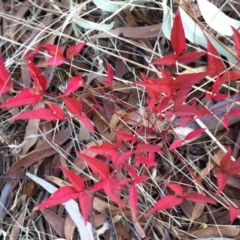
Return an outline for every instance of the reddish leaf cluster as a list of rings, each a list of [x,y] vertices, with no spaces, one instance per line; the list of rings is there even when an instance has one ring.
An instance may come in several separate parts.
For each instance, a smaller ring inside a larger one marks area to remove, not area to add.
[[[154,206],[147,214],[148,215],[149,215],[157,211],[161,211],[167,209],[175,207],[181,204],[184,200],[188,200],[192,202],[207,203],[216,204],[216,203],[213,199],[209,198],[204,195],[197,192],[185,193],[184,192],[183,188],[178,184],[170,183],[166,183],[167,186],[179,196],[172,195],[168,195],[160,199]]]
[[[34,55],[38,53],[42,50],[46,50],[52,57],[45,62],[45,64],[52,65],[58,65],[64,63],[63,50],[59,47],[50,43],[41,45],[33,51],[26,54],[28,70],[32,79],[34,84],[34,88],[26,88],[22,90],[15,96],[10,98],[5,102],[0,104],[0,108],[10,108],[23,106],[28,105],[34,105],[43,100],[47,107],[37,109],[33,110],[26,111],[17,115],[10,120],[13,121],[27,119],[38,119],[52,121],[65,120],[65,115],[63,110],[56,103],[44,100],[44,96],[46,95],[47,85],[47,81],[46,77],[42,74],[42,70],[37,66],[33,63],[34,59]],[[84,79],[80,76],[75,76],[70,79],[67,86],[63,96],[59,96],[64,102],[66,106],[69,111],[73,116],[78,118],[89,130],[92,134],[94,131],[93,124],[83,111],[82,104],[80,101],[68,96],[69,95],[81,87],[84,83]],[[11,84],[9,78],[10,75],[3,62],[2,58],[0,58],[1,71],[0,72],[0,83],[2,83],[2,93],[6,93],[10,88]],[[79,54],[85,43],[81,43],[67,49],[66,54],[66,58],[70,58]]]

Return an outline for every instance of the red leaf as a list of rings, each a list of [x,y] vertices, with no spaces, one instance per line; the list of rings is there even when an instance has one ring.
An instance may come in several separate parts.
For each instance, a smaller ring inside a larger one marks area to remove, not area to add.
[[[224,126],[228,131],[229,129],[228,127],[229,123],[228,116],[227,118],[225,115],[221,121]]]
[[[55,54],[63,56],[63,52],[62,48],[56,45],[52,44],[41,44],[43,45],[39,45],[32,53],[33,54],[35,54],[39,52],[39,50],[45,50],[52,56],[57,55]]]
[[[230,110],[227,114],[227,116],[239,116],[240,114],[240,109],[234,109]]]
[[[60,204],[64,203],[72,199],[74,199],[78,198],[79,194],[73,187],[69,186],[65,186],[60,188],[55,192],[47,199],[36,207],[36,209],[42,209],[52,207],[57,205]]]
[[[155,213],[153,212],[161,211],[167,209],[172,208],[179,205],[183,202],[183,199],[172,195],[167,195],[169,196],[166,196],[160,199],[154,206],[147,214],[149,217],[149,215]]]
[[[231,158],[232,152],[231,147],[228,147],[227,151],[221,160],[220,164],[220,168],[222,171],[226,171],[231,168],[231,164],[232,164]]]
[[[217,176],[218,189],[216,193],[216,195],[220,194],[221,191],[225,188],[228,178],[228,174],[224,172],[218,172],[216,176]]]
[[[121,164],[127,160],[129,160],[130,156],[131,157],[133,153],[134,152],[128,151],[126,152],[125,152],[119,156],[120,155],[116,155],[112,160],[113,160],[113,165],[116,170],[119,166],[120,167]]]
[[[208,75],[209,75],[209,72],[199,72],[201,73],[186,74],[182,74],[176,77],[175,82],[176,88],[181,89],[186,89],[191,88],[194,84],[199,83],[202,79]]]
[[[237,161],[232,161],[231,163],[231,167],[227,170],[226,171],[227,173],[232,175],[240,173],[240,159],[235,160]]]
[[[70,112],[74,115],[80,116],[82,112],[82,106],[81,102],[73,98],[68,97],[64,97],[62,98],[66,106]]]
[[[87,43],[83,42],[78,44],[77,44],[68,48],[66,52],[66,58],[69,59],[75,56],[77,56],[85,45]]]
[[[56,104],[52,102],[48,101],[45,101],[45,102],[49,107],[54,115],[60,120],[64,120],[65,119],[65,115],[62,109],[63,108],[61,108]]]
[[[83,113],[78,117],[80,121],[84,124],[91,133],[94,134],[94,129],[92,121]]]
[[[206,54],[206,52],[202,52],[204,51],[200,52],[189,52],[182,55],[177,58],[177,61],[182,62],[180,63],[188,64],[195,61],[196,60],[200,58]]]
[[[5,94],[3,93],[9,92],[10,88],[11,88],[10,75],[8,71],[5,66],[4,62],[1,56],[0,57],[0,94]]]
[[[237,53],[238,57],[240,57],[240,33],[237,31],[239,30],[237,30],[233,27],[232,27],[234,39],[235,46]]]
[[[118,184],[117,180],[113,178],[108,178],[110,179],[105,179],[104,182],[103,188],[107,196],[114,201],[121,207],[124,208],[124,204],[122,200],[120,198],[118,194]]]
[[[217,94],[211,98],[214,99],[216,101],[222,101],[228,98],[229,96],[226,94]]]
[[[91,169],[93,172],[94,173],[100,173],[101,178],[104,179],[109,175],[110,171],[108,165],[102,161],[96,158],[92,158],[92,157],[86,155],[79,152],[76,152],[78,156],[82,158],[87,164]]]
[[[67,95],[68,95],[76,90],[82,86],[84,81],[82,77],[81,76],[77,76],[75,77],[74,77],[70,79],[64,94]]]
[[[106,64],[107,68],[107,71],[108,79],[103,81],[104,84],[108,86],[112,86],[114,73],[113,70],[112,66],[107,62]]]
[[[135,166],[137,167],[141,166],[139,165],[142,164],[146,165],[148,169],[153,166],[157,166],[158,164],[158,163],[154,161],[154,155],[152,155],[149,157],[143,156],[138,154],[136,159]]]
[[[39,90],[45,92],[47,87],[47,79],[42,73],[41,69],[37,66],[32,63],[33,59],[31,58],[32,60],[29,59],[29,57],[27,57],[28,63],[28,69],[30,73],[30,75],[33,80],[35,84],[35,87]]]
[[[227,82],[236,80],[240,79],[240,74],[237,73],[231,70],[227,70],[229,71],[224,72],[221,77],[220,84],[226,83]]]
[[[234,207],[230,205],[229,208],[230,220],[232,224],[236,218],[240,215],[240,211],[239,207],[237,208]]]
[[[212,87],[212,95],[214,95],[218,92],[220,85],[220,77],[218,74],[217,78],[216,78],[214,83]]]
[[[64,174],[69,180],[73,186],[76,190],[76,191],[80,192],[84,191],[84,187],[85,185],[83,179],[79,176],[67,169],[67,168],[60,166],[59,168],[61,169]]]
[[[183,141],[180,139],[175,140],[171,145],[170,144],[169,150],[172,150],[182,146],[183,145]]]
[[[147,89],[153,90],[153,91],[161,93],[165,93],[168,96],[172,96],[175,92],[175,88],[174,81],[172,78],[166,79],[168,78],[158,78],[156,79],[149,79],[143,82],[136,82],[136,84],[144,87]]]
[[[15,96],[10,98],[5,102],[0,105],[0,108],[11,107],[16,107],[26,105],[33,105],[37,103],[42,99],[43,95],[44,94],[40,94],[36,89],[30,88],[26,88],[28,89],[24,89]]]
[[[106,157],[110,157],[113,156],[118,153],[118,151],[116,147],[113,144],[105,142],[99,146],[92,146],[89,148],[83,148],[86,149],[95,153],[102,155]]]
[[[182,24],[181,17],[179,11],[177,11],[175,15],[172,31],[171,29],[171,45],[177,56],[177,57],[181,54],[182,54],[185,48],[186,41],[185,36],[184,29]]]
[[[202,194],[195,192],[191,192],[191,193],[184,195],[184,199],[188,200],[192,202],[201,203],[210,203],[215,205],[217,203],[212,199],[210,198],[205,196]]]
[[[130,187],[129,194],[129,198],[130,204],[132,207],[132,209],[134,216],[137,216],[137,210],[138,196],[137,189],[135,185],[133,185]]]
[[[171,53],[173,54],[169,54],[161,58],[157,59],[150,63],[156,65],[161,65],[170,66],[176,63],[177,58],[175,54],[176,53]]]
[[[79,202],[81,210],[81,211],[84,219],[85,225],[88,219],[88,215],[89,216],[92,205],[92,200],[91,196],[87,193],[85,192],[81,192],[79,195]]]
[[[121,139],[127,141],[131,141],[132,140],[134,136],[132,134],[117,132],[115,130],[115,134]]]
[[[56,56],[51,57],[46,60],[43,64],[47,66],[49,65],[53,66],[57,66],[62,65],[65,61],[65,60],[64,56],[60,56],[56,55]]]
[[[45,50],[53,57],[51,57],[43,63],[46,65],[48,65],[57,66],[63,64],[65,61],[64,54],[63,56],[63,51],[59,46],[52,44],[44,44],[39,46],[38,47],[38,48],[33,51],[32,54],[35,54],[39,52],[39,50]]]
[[[174,107],[174,112],[177,117],[195,116],[200,117],[202,116],[199,111],[192,107],[193,106],[185,105],[180,105],[180,106],[175,104]]]
[[[52,113],[52,111],[46,108],[40,108],[36,110],[30,110],[19,114],[13,117],[11,120],[12,121],[27,119],[38,119],[51,121],[55,121],[59,120],[59,119],[56,115]]]
[[[169,182],[164,183],[173,191],[181,197],[185,196],[184,195],[184,192],[182,187],[178,184],[171,183]]]
[[[192,132],[188,133],[184,140],[187,141],[194,139],[198,136],[203,132],[206,130],[202,128],[194,130]]]
[[[150,178],[147,176],[136,176],[138,177],[134,177],[134,184],[142,184],[140,183],[144,182]]]
[[[208,46],[208,52],[207,50],[208,56],[208,69],[211,73],[211,76],[216,77],[214,76],[219,75],[225,71],[225,66],[221,59],[219,54],[215,47],[214,47],[210,41],[206,38]]]

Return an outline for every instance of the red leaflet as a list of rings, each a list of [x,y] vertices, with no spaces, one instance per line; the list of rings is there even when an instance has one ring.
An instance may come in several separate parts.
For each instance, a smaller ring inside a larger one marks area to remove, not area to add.
[[[43,73],[42,72],[40,68],[33,64],[33,59],[32,55],[28,54],[27,53],[27,57],[28,63],[27,62],[29,72],[31,77],[33,80],[35,84],[36,89],[40,90],[41,91],[45,92],[47,87],[47,80],[45,76],[41,74]]]
[[[233,162],[231,159],[231,156],[232,152],[230,146],[222,159],[220,165],[220,172],[217,173],[216,178],[217,176],[218,188],[216,194],[218,194],[223,190],[226,185],[228,178],[228,176],[232,174],[232,175],[240,173],[240,159],[237,160]]]
[[[82,178],[74,173],[63,167],[60,167],[60,168],[64,174],[68,178],[72,185],[73,186],[65,186],[60,188],[47,199],[42,203],[38,205],[35,209],[36,210],[54,206],[60,204],[67,202],[69,200],[79,198],[79,202],[81,210],[85,223],[86,224],[88,217],[90,212],[92,199],[91,198],[90,194],[85,191],[84,186],[84,182]]]
[[[240,33],[237,31],[239,30],[237,30],[233,27],[232,27],[234,39],[235,46],[237,53],[238,57],[240,57]]]
[[[139,165],[142,164],[146,165],[148,169],[153,166],[157,166],[158,164],[158,163],[154,161],[154,154],[151,152],[150,152],[148,157],[138,154],[136,154],[136,159],[135,166],[137,167],[141,166]]]
[[[44,102],[49,106],[50,109],[45,108],[41,108],[36,110],[32,110],[21,113],[11,119],[11,121],[14,121],[22,119],[36,119],[47,120],[51,121],[64,120],[65,116],[63,111],[59,106],[54,103],[48,101]]]
[[[208,69],[211,73],[211,76],[216,77],[214,76],[219,75],[225,71],[225,66],[222,60],[221,59],[219,54],[215,47],[214,47],[210,41],[206,38],[208,47]]]
[[[120,155],[114,155],[116,156],[112,158],[113,164],[114,169],[116,169],[121,166],[121,163],[122,165],[125,161],[129,160],[130,156],[131,157],[133,153],[134,152],[128,151]]]
[[[10,76],[9,72],[8,71],[5,66],[4,62],[1,56],[0,57],[0,94],[3,94],[9,91],[11,87]]]
[[[93,173],[97,174],[99,173],[102,179],[106,179],[110,172],[108,165],[102,161],[96,158],[92,158],[92,157],[86,155],[79,152],[76,152],[78,156],[84,160],[91,169],[93,172]]]
[[[161,65],[170,66],[174,64],[175,64],[175,63],[177,59],[176,55],[174,54],[176,53],[171,53],[173,54],[169,54],[161,58],[157,59],[150,63],[156,65]]]
[[[171,45],[173,49],[176,54],[177,58],[180,54],[182,54],[185,48],[185,44],[186,42],[184,30],[182,23],[181,18],[179,11],[176,12],[173,25],[171,32]]]
[[[19,114],[12,118],[11,121],[21,120],[26,119],[38,119],[51,121],[55,121],[60,120],[55,114],[53,114],[51,110],[46,108],[40,108],[36,110],[30,110]]]
[[[129,194],[129,198],[130,204],[132,207],[133,213],[136,217],[137,215],[137,210],[138,196],[137,189],[135,185],[133,185],[130,187]]]
[[[186,89],[190,88],[195,84],[199,83],[203,78],[210,74],[210,72],[206,71],[208,72],[204,72],[189,74],[182,74],[178,76],[177,77],[175,80],[175,84],[177,89]]]
[[[93,146],[89,148],[83,148],[93,152],[104,156],[108,158],[108,157],[112,158],[114,155],[118,153],[118,151],[116,147],[114,147],[116,146],[110,143],[105,142],[99,146]]]
[[[118,137],[119,138],[125,141],[131,141],[133,138],[134,137],[133,134],[126,133],[116,132],[115,130],[115,133]]]
[[[94,129],[92,121],[83,113],[78,117],[80,121],[84,124],[91,133],[94,134]]]
[[[66,58],[69,59],[75,56],[77,56],[85,45],[86,43],[84,42],[82,43],[80,43],[75,45],[68,48],[66,52]]]
[[[60,120],[64,120],[65,116],[65,115],[63,111],[58,105],[54,103],[49,101],[45,101],[45,104],[47,104],[51,110],[54,115]]]
[[[224,72],[221,77],[220,84],[226,83],[227,82],[236,80],[240,79],[240,74],[237,73],[231,70],[227,70],[229,71]]]
[[[5,102],[0,105],[0,108],[11,107],[16,107],[26,105],[33,105],[37,103],[42,99],[43,95],[44,94],[40,94],[36,89],[30,88],[26,88],[28,89],[24,89],[15,96],[10,98]]]
[[[179,205],[183,202],[183,198],[181,198],[171,195],[167,195],[169,196],[166,196],[160,199],[154,206],[147,214],[148,216],[158,211],[166,210],[167,209],[172,208]]]
[[[192,202],[201,203],[210,203],[215,205],[217,203],[214,200],[207,197],[197,192],[192,192],[184,195],[184,199],[188,200]]]
[[[180,105],[180,106],[176,104],[174,105],[174,109],[173,111],[176,116],[181,117],[192,116],[196,116],[200,117],[202,116],[200,112],[193,107],[188,105]]]
[[[170,188],[181,197],[178,197],[171,195],[166,196],[159,200],[155,205],[147,214],[148,215],[149,215],[157,211],[159,211],[174,207],[180,205],[183,201],[185,199],[194,202],[198,202],[215,204],[217,203],[213,200],[201,194],[196,192],[192,192],[187,194],[184,194],[183,189],[180,185],[171,183],[166,183],[166,185]]]
[[[95,184],[91,190],[91,192],[95,192],[99,190],[103,189],[107,196],[114,201],[121,207],[124,208],[124,204],[120,198],[118,194],[119,182],[114,178],[106,178],[101,181]]]
[[[193,62],[198,59],[207,54],[205,53],[207,52],[194,52],[196,51],[192,52],[185,53],[177,58],[177,62],[178,61],[182,63],[187,64]]]
[[[181,197],[185,196],[184,195],[184,192],[182,187],[178,184],[168,182],[164,183],[173,191],[179,195]]]
[[[68,97],[64,97],[62,98],[66,106],[70,112],[74,115],[80,116],[82,112],[82,106],[81,102],[73,98]]]
[[[70,186],[66,186],[62,187],[55,192],[47,199],[36,207],[35,210],[47,208],[61,204],[66,202],[72,199],[74,199],[78,198],[79,194],[79,193],[77,190]]]
[[[199,129],[197,129],[187,134],[187,135],[184,140],[187,141],[191,140],[195,138],[205,131],[205,129],[201,128]]]
[[[59,168],[61,169],[64,174],[69,180],[75,189],[80,192],[84,190],[84,184],[85,186],[83,179],[66,168],[61,166]]]
[[[238,208],[240,207],[236,208],[230,205],[229,208],[230,220],[232,224],[233,222],[240,214],[240,208]]]
[[[107,62],[106,64],[107,70],[108,79],[103,81],[104,84],[108,86],[112,86],[114,73],[113,70],[112,66]]]
[[[84,81],[82,77],[81,76],[78,76],[74,77],[70,79],[66,89],[64,93],[66,95],[68,95],[76,90],[82,86]]]
[[[240,114],[240,109],[234,109],[230,110],[227,114],[227,116],[239,116]]]
[[[170,144],[169,150],[172,150],[182,146],[183,145],[183,141],[180,139],[175,140],[171,145]]]
[[[52,44],[45,44],[38,46],[32,53],[32,54],[36,54],[37,53],[41,50],[45,50],[52,56],[49,59],[44,62],[45,65],[49,65],[56,66],[63,64],[65,61],[64,54],[63,56],[63,51],[59,46]]]

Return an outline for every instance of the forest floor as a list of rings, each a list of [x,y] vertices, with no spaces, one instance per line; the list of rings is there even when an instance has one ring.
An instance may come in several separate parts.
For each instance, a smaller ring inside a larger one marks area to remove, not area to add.
[[[237,30],[240,26],[240,4],[235,1],[216,1],[200,0],[196,1],[136,0],[117,1],[99,0],[60,1],[32,0],[5,0],[0,2],[0,46],[1,50],[0,67],[0,187],[0,239],[36,239],[48,240],[57,239],[80,239],[84,240],[99,239],[123,240],[138,239],[223,239],[240,239],[240,229],[239,225],[240,207],[240,103],[240,35]]]

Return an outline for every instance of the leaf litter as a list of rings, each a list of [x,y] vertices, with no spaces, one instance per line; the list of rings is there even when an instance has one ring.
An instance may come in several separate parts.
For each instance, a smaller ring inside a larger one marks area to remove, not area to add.
[[[176,1],[170,6],[149,1],[116,4],[113,0],[109,6],[101,1],[78,3],[67,1],[46,4],[29,1],[27,5],[6,2],[2,3],[2,19],[1,32],[9,31],[0,37],[4,40],[1,46],[0,79],[1,137],[1,155],[3,159],[0,168],[2,193],[0,199],[4,210],[1,210],[1,229],[14,239],[28,239],[32,236],[45,239],[77,239],[79,235],[83,239],[136,239],[153,238],[157,235],[161,238],[182,239],[205,238],[239,238],[240,195],[238,190],[239,156],[238,136],[239,132],[239,75],[234,64],[240,55],[239,48],[238,15],[229,5],[205,1]],[[215,24],[219,18],[225,22],[221,29]],[[214,9],[215,19],[210,13],[209,8]],[[222,56],[231,61],[229,66]],[[238,9],[238,3],[230,3]],[[53,183],[60,188],[53,187],[49,182]],[[56,191],[56,195],[48,196]],[[60,204],[67,206],[65,210]]]

